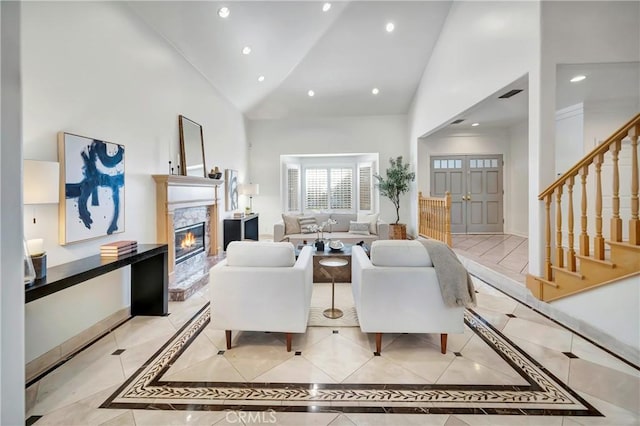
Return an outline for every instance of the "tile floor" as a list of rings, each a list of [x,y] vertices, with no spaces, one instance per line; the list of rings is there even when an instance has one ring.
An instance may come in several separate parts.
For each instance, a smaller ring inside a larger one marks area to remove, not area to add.
[[[292,353],[286,352],[282,333],[234,332],[234,348],[226,351],[224,333],[208,322],[208,287],[184,302],[171,302],[169,317],[135,317],[26,389],[31,408],[27,414],[28,424],[93,425],[237,424],[342,425],[627,425],[640,424],[640,371],[475,278],[479,305],[468,316],[464,334],[450,336],[447,355],[440,355],[438,335],[410,334],[384,335],[382,356],[374,356],[375,341],[356,327],[309,327],[306,334],[294,337]],[[563,416],[549,400],[517,401],[535,393],[534,375],[558,384],[549,387],[559,400],[566,397],[567,414],[584,414]],[[338,284],[336,299],[346,309],[352,302],[349,284]],[[330,285],[316,285],[314,303],[328,303]],[[495,347],[514,346],[516,364]],[[587,416],[581,399],[605,416]],[[495,393],[496,403],[480,399]],[[521,365],[534,369],[523,375]],[[253,404],[260,411],[250,411]],[[424,398],[418,404],[413,398]]]
[[[452,246],[454,251],[458,254],[475,261],[524,285],[528,269],[528,239],[514,235],[506,234],[489,235],[483,234],[472,234],[466,235],[460,234],[452,235]]]

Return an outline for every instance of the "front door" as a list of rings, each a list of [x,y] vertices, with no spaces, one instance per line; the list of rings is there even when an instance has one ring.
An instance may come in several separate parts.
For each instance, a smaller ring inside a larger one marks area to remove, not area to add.
[[[503,208],[502,155],[453,155],[449,156],[431,156],[431,197],[444,197],[446,191],[451,192],[451,233],[503,233]]]

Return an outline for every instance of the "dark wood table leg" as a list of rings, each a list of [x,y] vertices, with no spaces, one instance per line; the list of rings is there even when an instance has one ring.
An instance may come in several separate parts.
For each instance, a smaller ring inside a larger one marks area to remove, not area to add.
[[[131,265],[131,315],[164,316],[168,315],[168,252],[163,252],[143,260],[136,262]]]

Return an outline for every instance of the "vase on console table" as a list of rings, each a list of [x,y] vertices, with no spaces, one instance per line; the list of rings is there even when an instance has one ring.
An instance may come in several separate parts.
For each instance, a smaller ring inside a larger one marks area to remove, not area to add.
[[[316,251],[319,252],[323,252],[325,248],[324,243],[324,241],[320,239],[317,239],[315,242]]]

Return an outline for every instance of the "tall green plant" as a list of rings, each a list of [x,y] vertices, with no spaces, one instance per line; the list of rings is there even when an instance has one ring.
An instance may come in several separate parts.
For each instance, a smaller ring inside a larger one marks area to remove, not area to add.
[[[377,180],[376,187],[379,188],[380,194],[390,199],[396,209],[397,218],[395,224],[399,222],[400,195],[409,191],[411,182],[415,180],[415,172],[409,172],[410,165],[403,163],[403,157],[399,155],[396,159],[390,158],[390,166],[386,171],[386,178],[374,173],[374,176]]]

